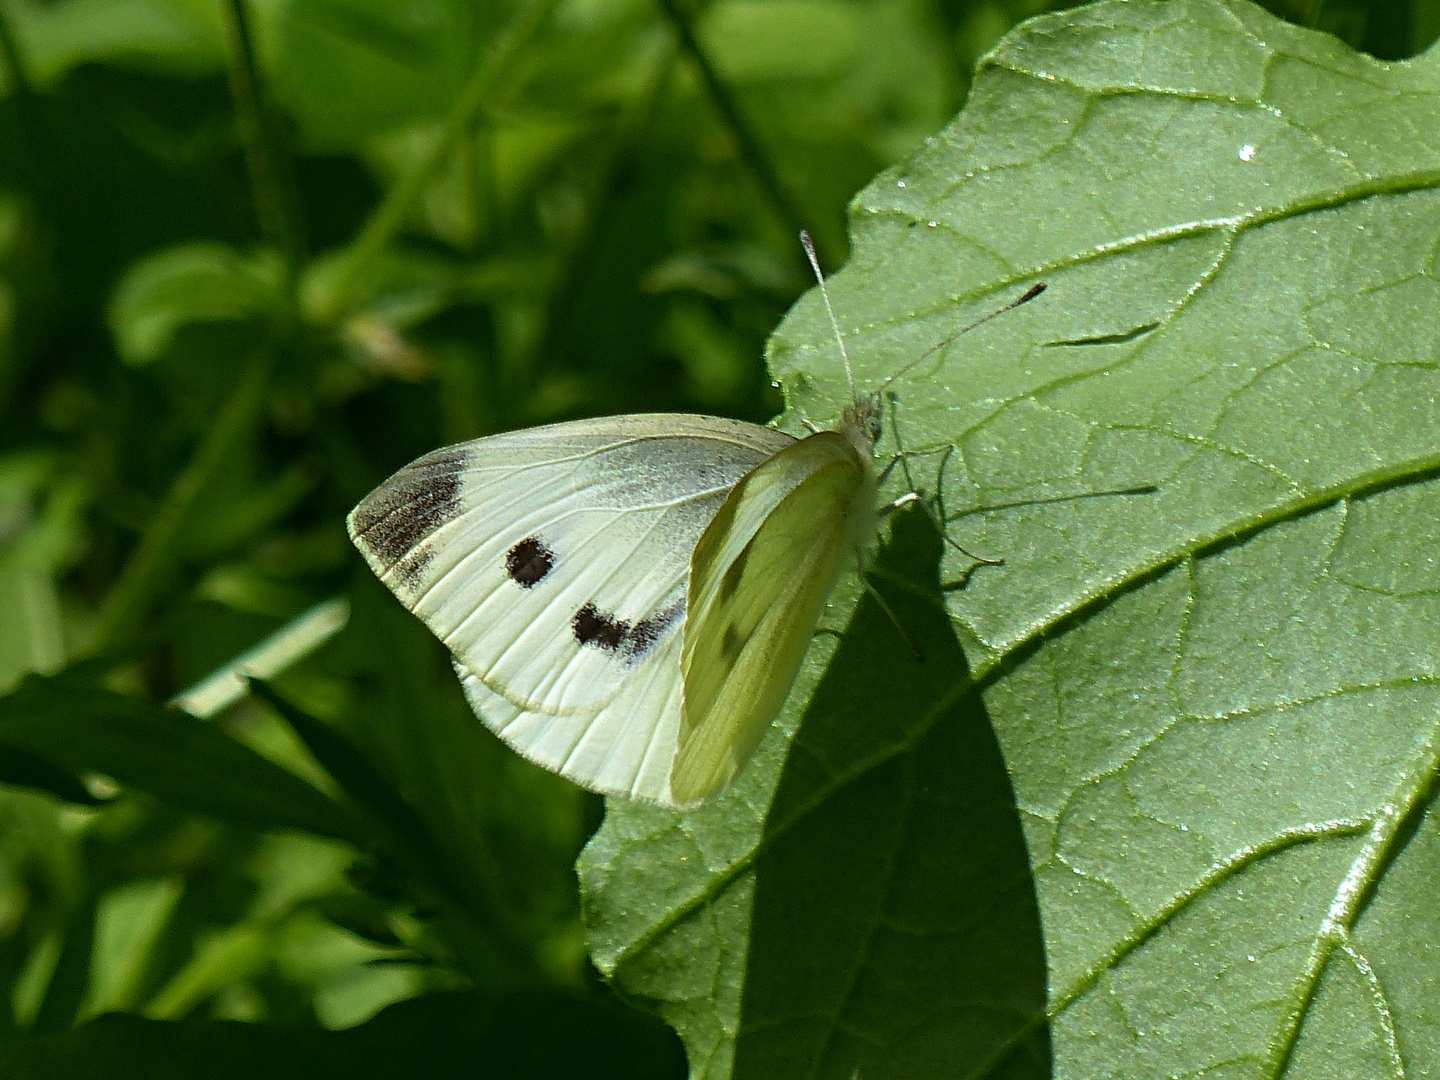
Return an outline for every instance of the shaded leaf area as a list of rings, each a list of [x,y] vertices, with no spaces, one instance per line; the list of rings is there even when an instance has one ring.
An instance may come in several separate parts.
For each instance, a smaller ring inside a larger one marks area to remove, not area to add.
[[[942,542],[929,518],[917,511],[902,515],[871,573],[919,655],[918,659],[875,603],[863,601],[811,699],[781,775],[754,865],[755,893],[735,1075],[806,1074],[891,1077],[987,1074],[1017,1078],[1049,1075],[1043,942],[1023,837],[1003,759],[978,693],[955,696],[968,665],[944,613],[939,576]],[[883,701],[868,692],[880,672],[889,672]]]
[[[676,1038],[664,1025],[611,1002],[596,1002],[556,993],[533,993],[495,999],[473,994],[430,995],[391,1006],[363,1024],[340,1033],[265,1024],[193,1020],[166,1023],[123,1014],[107,1014],[64,1034],[0,1035],[0,1069],[17,1080],[42,1080],[61,1076],[78,1080],[114,1076],[243,1078],[261,1075],[279,1078],[342,1075],[363,1080],[424,1076],[438,1079],[489,1076],[538,1079],[559,1076],[660,1079],[684,1077],[684,1058]]]
[[[615,808],[581,860],[597,962],[624,986],[667,988],[656,1004],[686,1037],[694,1075],[733,1074],[910,1076],[982,1074],[1029,1077],[1049,1075],[1043,944],[1023,837],[1002,758],[977,694],[960,692],[967,663],[944,610],[939,575],[942,542],[930,517],[914,509],[897,515],[890,541],[879,553],[871,576],[902,629],[871,598],[862,601],[811,694],[758,841],[725,829],[741,819],[737,807],[764,805],[749,773],[715,805],[685,816]],[[623,874],[636,859],[653,868],[643,896],[626,890]],[[665,987],[681,956],[694,975]],[[647,934],[637,941],[622,935],[630,927]],[[748,949],[733,946],[748,933]]]
[[[1440,865],[1431,840],[1437,756],[1435,531],[1440,387],[1434,254],[1440,234],[1437,53],[1387,66],[1242,3],[1103,4],[1025,24],[982,63],[966,110],[919,154],[881,175],[852,205],[852,258],[831,287],[858,381],[872,387],[962,326],[1044,279],[1045,296],[949,345],[889,385],[898,400],[885,445],[915,451],[890,484],[938,495],[955,542],[1005,563],[980,569],[944,599],[971,671],[950,670],[955,701],[978,684],[1014,787],[1044,929],[1053,1071],[1060,1076],[1422,1075],[1440,1060],[1433,1005],[1440,964],[1425,929]],[[775,1058],[745,1057],[775,1001],[737,990],[740,974],[783,969],[788,942],[762,928],[759,885],[720,864],[763,866],[785,786],[820,715],[814,675],[801,679],[781,727],[805,717],[788,759],[778,729],[724,812],[673,817],[613,809],[581,870],[592,900],[597,961],[629,992],[665,1002],[692,1053],[728,1075],[727,1043],[747,1075],[787,1075]],[[777,332],[769,354],[795,414],[820,422],[848,398],[819,297],[806,297]],[[827,763],[806,818],[857,831],[850,793],[904,767],[906,747]],[[811,1010],[806,1075],[840,1076],[885,1042],[836,1008]],[[671,834],[705,855],[666,883],[665,900],[637,909],[639,882]],[[954,967],[922,976],[876,941],[852,968],[942,996]],[[670,941],[694,939],[725,961],[711,980],[681,980],[659,963]],[[834,882],[816,917],[874,894],[874,872]],[[867,703],[872,729],[906,722],[887,708],[902,662]],[[927,879],[937,895],[961,887],[965,875],[941,861]],[[971,560],[947,545],[940,577],[956,582]],[[1154,483],[1153,495],[1072,499]],[[789,880],[797,925],[808,883]],[[820,640],[810,658],[821,667],[834,647]],[[949,1075],[990,1075],[982,1063]]]

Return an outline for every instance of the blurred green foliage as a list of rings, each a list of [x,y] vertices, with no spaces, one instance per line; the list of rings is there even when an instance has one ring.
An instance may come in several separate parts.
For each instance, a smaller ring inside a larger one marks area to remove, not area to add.
[[[781,404],[760,361],[764,338],[808,282],[794,232],[809,227],[831,267],[845,258],[845,201],[880,168],[913,150],[961,106],[972,64],[1016,21],[1052,6],[1041,0],[518,0],[2,0],[0,25],[0,693],[38,672],[0,719],[45,717],[29,752],[13,737],[0,761],[0,1030],[49,1032],[48,1042],[0,1041],[0,1061],[58,1076],[56,1033],[110,1009],[175,1020],[227,1019],[347,1027],[422,991],[478,989],[490,1004],[445,1016],[501,1015],[506,1031],[584,1040],[660,1076],[684,1070],[666,1030],[618,1018],[585,958],[572,862],[601,816],[600,802],[514,758],[469,715],[440,647],[359,568],[342,530],[345,512],[391,470],[437,445],[521,425],[614,412],[685,409],[765,421]],[[345,594],[351,622],[338,638],[276,679],[269,703],[252,696],[195,731],[157,707],[316,603]],[[1440,33],[1436,0],[1294,0],[1271,9],[1388,59],[1412,54]],[[265,781],[267,760],[320,786],[315,806]],[[220,730],[239,741],[199,773],[175,747],[209,747]],[[125,745],[110,745],[95,716],[129,716]],[[556,1035],[556,994],[575,1012],[574,1027]],[[76,1053],[114,1051],[95,1031]],[[110,1026],[120,1043],[150,1029]]]

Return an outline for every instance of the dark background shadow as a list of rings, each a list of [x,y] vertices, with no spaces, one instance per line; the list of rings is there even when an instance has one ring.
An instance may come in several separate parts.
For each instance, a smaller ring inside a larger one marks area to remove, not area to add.
[[[1051,1044],[1045,1016],[1046,967],[1039,911],[1013,790],[980,696],[968,690],[969,668],[942,605],[939,571],[943,543],[926,515],[917,511],[897,515],[890,542],[881,550],[869,575],[923,655],[919,660],[872,597],[864,598],[806,712],[780,781],[756,867],[756,890],[735,1075],[837,1078],[932,1077],[1043,1078],[1051,1075]],[[847,773],[852,774],[821,800],[817,792]]]

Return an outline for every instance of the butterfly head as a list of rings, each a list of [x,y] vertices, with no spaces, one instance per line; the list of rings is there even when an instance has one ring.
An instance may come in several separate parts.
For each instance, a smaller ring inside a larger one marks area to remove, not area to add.
[[[865,459],[873,456],[874,448],[880,437],[882,428],[882,402],[880,392],[856,397],[853,404],[844,410],[834,429],[847,437]]]

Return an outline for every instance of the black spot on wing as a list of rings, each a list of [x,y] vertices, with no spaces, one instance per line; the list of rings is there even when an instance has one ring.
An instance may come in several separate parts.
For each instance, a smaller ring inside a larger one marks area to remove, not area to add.
[[[512,581],[526,589],[531,588],[549,574],[555,563],[555,552],[538,536],[531,536],[517,543],[506,553],[506,571]]]
[[[593,646],[606,651],[615,651],[619,649],[630,629],[628,622],[616,619],[613,615],[600,612],[593,603],[587,603],[572,617],[572,631],[578,643],[583,646]]]
[[[388,568],[397,569],[407,583],[414,584],[431,560],[433,554],[421,544],[434,531],[459,515],[463,472],[469,456],[463,447],[450,447],[430,454],[403,468],[359,505],[351,516],[352,534],[356,542]]]
[[[581,646],[589,646],[618,655],[628,662],[639,660],[649,652],[665,633],[683,614],[686,602],[682,596],[660,612],[632,623],[600,610],[592,603],[587,603],[577,611],[571,622],[573,636]]]

